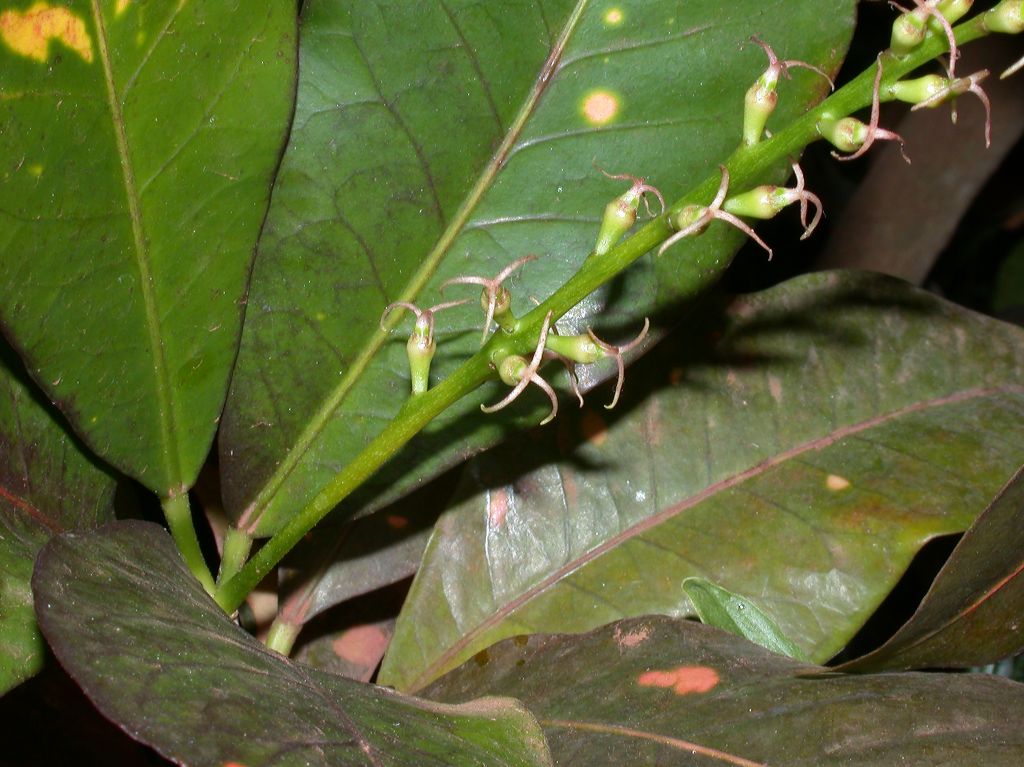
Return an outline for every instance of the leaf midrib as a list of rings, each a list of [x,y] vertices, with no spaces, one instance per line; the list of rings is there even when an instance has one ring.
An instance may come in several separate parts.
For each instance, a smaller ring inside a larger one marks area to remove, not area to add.
[[[834,430],[820,437],[799,444],[744,470],[730,475],[624,530],[595,547],[566,563],[469,630],[462,633],[461,638],[432,662],[404,690],[414,693],[436,678],[438,670],[446,668],[472,642],[544,591],[572,573],[611,550],[719,493],[730,489],[811,451],[823,449],[841,440],[913,413],[963,402],[1003,394],[1024,394],[1024,386],[1008,384],[1003,386],[974,388],[911,404]]]
[[[163,343],[159,313],[157,307],[150,260],[151,256],[146,240],[143,225],[140,199],[129,149],[124,116],[114,82],[107,30],[98,0],[90,0],[97,33],[98,48],[103,67],[105,84],[132,229],[135,260],[139,275],[140,290],[145,310],[146,327],[149,338],[155,377],[155,392],[164,471],[170,487],[164,489],[169,496],[187,489],[181,486],[181,464],[175,430],[175,405]]]
[[[430,280],[453,242],[459,236],[477,205],[504,165],[512,148],[554,76],[566,46],[590,0],[578,0],[538,75],[530,92],[500,144],[420,268],[411,278],[406,289],[396,300],[412,303]],[[253,534],[263,513],[269,506],[278,491],[322,432],[388,338],[390,330],[402,319],[395,314],[375,330],[329,397],[311,419],[293,446],[283,457],[260,491],[238,519],[237,527]]]

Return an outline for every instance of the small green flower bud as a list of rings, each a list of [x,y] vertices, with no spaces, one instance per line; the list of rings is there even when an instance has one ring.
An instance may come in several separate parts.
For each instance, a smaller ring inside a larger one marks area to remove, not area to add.
[[[428,327],[421,316],[416,323],[407,343],[407,354],[410,367],[412,395],[417,395],[426,392],[429,387],[429,375],[431,363],[436,349],[436,344]]]
[[[778,74],[770,70],[760,77],[748,90],[745,95],[743,127],[742,138],[744,145],[750,146],[758,143],[763,135],[767,122],[777,105],[778,96],[775,90],[778,82]]]
[[[889,86],[889,92],[895,99],[915,105],[935,99],[945,93],[949,92],[951,81],[938,75],[927,75],[916,79],[899,81]]]
[[[1024,32],[1024,0],[1005,0],[982,16],[982,24],[988,31],[1009,34],[1018,34]]]
[[[627,192],[607,205],[594,249],[595,255],[603,255],[616,245],[637,220],[640,197]]]
[[[546,349],[580,364],[591,364],[605,358],[607,354],[599,347],[589,335],[564,336],[551,334],[546,338]]]
[[[697,205],[687,205],[679,211],[673,219],[672,224],[677,231],[682,231],[698,223],[708,210],[708,207]],[[712,219],[709,218],[704,225],[693,232],[693,234],[701,234]]]
[[[798,199],[787,194],[790,190],[774,185],[762,185],[734,197],[726,199],[722,208],[731,214],[764,220],[771,219],[787,206]]]
[[[665,202],[660,192],[654,187],[646,183],[645,179],[626,174],[610,174],[598,168],[608,178],[632,181],[632,185],[629,189],[606,206],[602,223],[594,249],[594,256],[602,256],[616,245],[637,220],[640,202],[644,201],[649,215],[653,215],[649,203],[644,196],[649,193],[657,197],[664,212]]]
[[[500,379],[508,386],[514,386],[522,381],[524,375],[529,365],[528,361],[523,357],[516,355],[508,355],[502,359],[498,367],[498,374]]]
[[[500,328],[508,332],[514,332],[517,325],[517,321],[511,310],[512,299],[509,290],[503,286],[498,286],[493,304],[493,318]],[[481,307],[486,314],[490,303],[490,296],[485,289],[481,295]]]
[[[838,119],[826,116],[817,123],[817,130],[822,137],[838,149],[845,152],[853,152],[862,147],[869,134],[869,127],[861,121],[852,117],[846,117]]]
[[[967,14],[973,5],[974,0],[944,0],[937,6],[937,11],[951,24],[955,23]]]
[[[927,33],[927,25],[917,12],[911,11],[899,16],[892,26],[892,31],[890,47],[893,53],[899,57],[905,56],[922,43]]]

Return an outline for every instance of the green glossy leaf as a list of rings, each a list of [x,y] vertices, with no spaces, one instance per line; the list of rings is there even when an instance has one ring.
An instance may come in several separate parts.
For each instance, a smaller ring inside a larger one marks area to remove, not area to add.
[[[0,694],[41,670],[44,658],[44,643],[36,628],[30,580],[37,552],[54,533],[67,529],[89,528],[113,519],[114,480],[67,432],[61,418],[40,396],[25,374],[24,368],[7,345],[0,340]]]
[[[299,91],[294,128],[277,183],[256,265],[240,355],[227,406],[220,443],[227,505],[243,527],[261,536],[274,532],[389,423],[410,388],[403,333],[409,318],[393,314],[394,337],[377,327],[383,308],[397,299],[435,305],[441,282],[461,274],[492,275],[529,252],[540,255],[509,280],[517,313],[564,282],[584,260],[595,240],[604,206],[627,188],[593,167],[648,176],[671,198],[708,173],[737,146],[744,93],[765,67],[764,52],[748,43],[754,33],[771,42],[782,55],[837,69],[852,28],[852,0],[792,0],[783,8],[752,0],[725,3],[627,0],[612,6],[580,0],[519,0],[487,5],[470,0],[368,4],[310,0],[304,4]],[[638,329],[642,316],[705,287],[724,269],[742,238],[722,228],[683,246],[673,260],[646,258],[609,289],[585,302],[565,325]],[[507,434],[510,425],[536,424],[541,400],[527,401],[501,417],[483,418],[476,405],[499,397],[497,385],[468,398],[436,421],[350,504],[352,510],[378,505]],[[434,378],[444,376],[478,347],[481,317],[474,304],[439,314]],[[827,88],[821,77],[799,69],[782,87],[778,121],[798,115]],[[474,290],[458,286],[445,295],[475,298]]]
[[[107,526],[93,533],[61,535],[53,539],[40,556],[33,581],[39,624],[59,660],[103,713],[132,735],[176,762],[201,767],[236,763],[252,767],[308,765],[550,765],[542,734],[530,714],[514,700],[486,698],[455,707],[419,700],[298,665],[262,646],[225,615],[189,573],[167,533],[151,523],[126,522]]]
[[[684,578],[699,575],[756,600],[792,641],[819,663],[841,650],[890,591],[921,546],[935,536],[965,530],[1024,461],[1024,331],[951,305],[889,278],[865,274],[824,273],[802,277],[757,295],[734,299],[721,316],[714,311],[664,342],[658,380],[627,377],[626,392],[658,390],[640,402],[623,403],[611,419],[596,409],[559,418],[560,433],[489,454],[471,462],[459,505],[442,517],[432,537],[380,674],[381,683],[414,690],[501,638],[523,633],[585,631],[610,620],[647,613],[690,615],[693,607],[680,586]]]
[[[247,277],[290,109],[295,59],[295,3],[273,2],[256,9],[246,2],[108,2],[77,0],[66,4],[23,1],[0,10],[0,158],[0,321],[25,359],[31,373],[93,451],[158,493],[173,494],[192,483],[215,434],[238,341]]]
[[[703,623],[743,637],[773,652],[800,660],[808,660],[803,651],[786,637],[772,619],[751,600],[729,591],[706,579],[697,577],[690,577],[683,580],[682,589],[691,602],[695,613]]]
[[[929,667],[974,666],[990,663],[1024,652],[1024,541],[1024,472],[1022,468],[960,541],[912,618],[880,648],[842,667],[851,670],[882,670]]]
[[[1016,766],[1024,762],[1024,734],[1018,713],[1024,709],[1024,685],[988,675],[906,673],[863,676],[822,675],[826,670],[776,655],[735,636],[696,623],[657,616],[624,621],[582,635],[526,636],[500,642],[424,691],[441,700],[456,702],[483,693],[517,696],[534,712],[546,733],[557,765],[662,765],[666,767],[704,765],[815,767],[890,767],[895,764]]]

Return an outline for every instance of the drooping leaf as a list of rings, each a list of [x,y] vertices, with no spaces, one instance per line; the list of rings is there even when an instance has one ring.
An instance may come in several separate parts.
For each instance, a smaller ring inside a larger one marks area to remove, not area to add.
[[[269,535],[305,504],[389,422],[407,396],[409,383],[403,333],[390,337],[377,326],[384,306],[397,299],[435,305],[443,281],[461,274],[492,276],[517,257],[539,254],[510,280],[516,313],[530,307],[529,296],[544,298],[572,274],[593,246],[604,206],[627,188],[593,167],[648,176],[671,198],[710,172],[739,142],[744,92],[765,67],[764,53],[748,39],[758,34],[785,56],[836,69],[853,25],[851,0],[793,0],[783,9],[753,0],[722,3],[631,0],[610,6],[579,0],[523,0],[486,5],[473,1],[369,4],[308,0],[303,8],[299,94],[294,125],[254,270],[246,327],[220,439],[227,505],[246,530]],[[701,290],[724,269],[741,238],[718,230],[681,247],[673,259],[645,259],[601,295],[588,300],[567,322],[581,329],[591,323],[632,330],[646,313]],[[510,416],[483,418],[475,408],[496,389],[469,398],[430,425],[351,505],[379,504],[505,435],[510,424],[536,423],[536,410],[527,404]],[[433,374],[442,377],[477,348],[481,318],[473,304],[437,315],[440,343]],[[776,119],[791,119],[828,88],[817,74],[798,71],[785,85]],[[458,286],[445,295],[475,298],[474,290]]]
[[[803,651],[786,637],[770,617],[750,600],[727,590],[704,578],[690,577],[681,582],[682,589],[690,600],[697,615],[703,623],[743,637],[773,652],[800,660],[807,660]]]
[[[530,714],[513,700],[486,698],[455,707],[418,700],[304,667],[268,650],[235,625],[206,594],[186,568],[167,533],[153,524],[123,521],[90,533],[56,536],[41,553],[33,581],[39,623],[56,656],[101,711],[132,735],[176,762],[202,767],[234,763],[254,767],[297,765],[550,765],[544,738]]]
[[[1022,468],[960,541],[917,610],[908,622],[880,648],[843,666],[847,670],[870,671],[930,667],[975,666],[993,662],[1024,652],[1024,551],[1024,472]]]
[[[246,281],[290,109],[295,60],[295,2],[273,2],[256,9],[239,0],[213,3],[85,2],[52,3],[23,1],[0,10],[0,157],[5,158],[0,187],[0,320],[38,382],[93,451],[158,493],[176,493],[192,483],[216,430],[239,337]]]
[[[68,434],[60,416],[44,402],[26,377],[23,366],[6,344],[0,341],[0,695],[40,670],[44,657],[44,643],[36,627],[30,582],[35,555],[52,535],[62,530],[88,528],[113,520],[114,479]]]
[[[453,703],[484,692],[518,697],[534,712],[546,733],[557,764],[690,766],[715,765],[810,767],[889,767],[895,764],[934,765],[978,764],[1012,767],[1024,762],[1024,733],[1019,714],[1024,708],[1024,685],[988,675],[906,673],[858,676],[822,675],[823,669],[776,655],[733,635],[698,624],[659,616],[626,620],[585,634],[518,637],[493,646],[424,691],[431,696]]]
[[[722,317],[709,316],[664,342],[668,381],[626,380],[626,392],[660,388],[640,403],[624,404],[613,422],[594,410],[560,418],[561,434],[475,459],[466,473],[465,500],[439,521],[401,617],[379,679],[400,689],[416,689],[501,638],[523,633],[583,631],[618,618],[648,613],[691,615],[691,604],[680,586],[684,578],[699,575],[756,600],[789,638],[818,663],[842,649],[889,592],[921,546],[933,537],[966,529],[1024,461],[1024,331],[946,303],[889,278],[863,274],[828,273],[805,276],[757,295],[735,299]]]

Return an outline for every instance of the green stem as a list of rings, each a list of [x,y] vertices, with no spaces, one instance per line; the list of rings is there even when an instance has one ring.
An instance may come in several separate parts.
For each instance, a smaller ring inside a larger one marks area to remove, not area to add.
[[[240,571],[245,564],[252,546],[253,538],[250,534],[235,527],[229,527],[226,532],[223,547],[223,551],[218,578],[218,583],[223,583],[231,578]]]
[[[228,613],[234,611],[253,587],[332,509],[378,469],[437,415],[494,375],[489,361],[513,354],[533,352],[545,314],[550,311],[556,320],[674,233],[668,220],[687,204],[708,204],[720,184],[717,170],[685,196],[626,240],[599,257],[588,257],[578,272],[551,296],[521,319],[513,333],[496,332],[482,349],[436,387],[408,401],[391,422],[362,452],[325,486],[315,498],[267,542],[236,576],[222,583],[215,598]],[[767,141],[738,148],[726,162],[734,188],[743,190],[765,180],[765,176],[791,158],[797,158],[804,147],[818,139],[817,124],[824,115],[847,116],[871,103],[875,70],[874,65]],[[883,83],[892,83],[948,49],[944,36],[930,34],[923,44],[900,60],[885,54]],[[706,263],[684,264],[692,278],[687,294],[696,296],[716,281],[727,264],[710,260]],[[958,45],[988,34],[978,16],[955,29]]]
[[[180,495],[163,499],[161,505],[172,536],[189,569],[201,583],[206,591],[212,595],[216,590],[215,583],[202,554],[192,519],[191,509],[187,492]]]
[[[284,621],[279,616],[273,621],[266,639],[265,644],[268,648],[288,657],[303,626]]]

